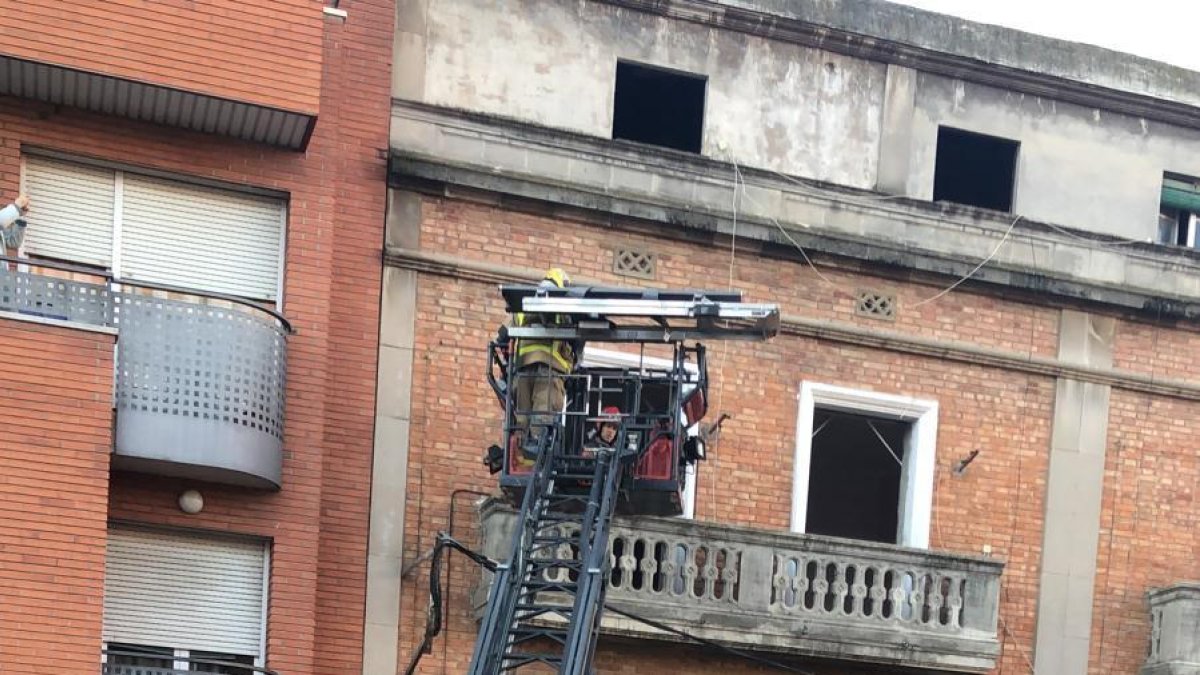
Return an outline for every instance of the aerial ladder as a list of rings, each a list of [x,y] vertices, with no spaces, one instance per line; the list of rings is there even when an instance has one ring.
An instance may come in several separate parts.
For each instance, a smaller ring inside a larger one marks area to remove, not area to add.
[[[708,384],[704,340],[768,340],[779,331],[779,311],[777,305],[744,303],[739,292],[675,291],[589,287],[546,288],[528,285],[501,286],[507,312],[553,316],[556,320],[541,324],[504,326],[489,347],[488,380],[505,413],[503,443],[491,447],[485,460],[499,479],[502,490],[519,508],[508,559],[497,564],[470,666],[471,675],[498,675],[525,669],[569,675],[591,675],[610,568],[609,529],[614,514],[679,515],[685,472],[705,455],[702,438],[688,433],[707,413]],[[627,355],[637,348],[636,366],[578,366],[572,373],[540,376],[561,377],[566,401],[563,411],[519,409],[516,391],[524,374],[515,367],[516,342],[528,340],[570,340],[581,354],[585,345],[610,343]],[[588,433],[602,423],[616,424],[615,439],[598,445]],[[647,352],[662,354],[651,367]]]

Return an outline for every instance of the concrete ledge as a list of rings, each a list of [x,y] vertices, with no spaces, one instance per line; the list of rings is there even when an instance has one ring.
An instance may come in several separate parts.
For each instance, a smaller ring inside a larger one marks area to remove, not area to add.
[[[860,0],[856,2],[824,2],[820,0],[600,0],[605,3],[724,30],[736,31],[878,62],[897,64],[923,71],[1009,90],[1185,127],[1200,128],[1200,73],[1176,66],[1091,45],[1066,41],[878,0]]]
[[[934,274],[951,280],[962,277],[995,252],[989,263],[975,273],[970,283],[980,288],[1017,289],[1042,296],[1130,310],[1155,318],[1200,319],[1200,253],[1146,243],[1112,247],[1120,240],[1032,221],[1013,222],[1014,216],[981,209],[921,201],[797,179],[742,167],[745,195],[737,217],[737,236],[761,242],[764,252],[799,260],[790,238],[811,252],[871,264],[879,269]],[[602,218],[651,223],[667,234],[712,240],[733,233],[733,165],[708,158],[540,128],[516,122],[406,102],[393,101],[389,184],[443,195],[459,189],[480,190],[560,209],[576,209]]]

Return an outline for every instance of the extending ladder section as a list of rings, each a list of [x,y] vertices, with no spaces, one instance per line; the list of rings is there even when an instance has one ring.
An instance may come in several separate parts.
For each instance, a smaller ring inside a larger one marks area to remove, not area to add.
[[[585,455],[564,452],[558,438],[561,428],[551,425],[552,433],[545,434],[520,512],[510,560],[497,568],[472,660],[471,675],[498,675],[540,662],[565,675],[588,675],[598,633],[609,570],[608,536],[624,462],[616,450],[603,450]],[[561,600],[573,600],[571,605],[562,605]]]

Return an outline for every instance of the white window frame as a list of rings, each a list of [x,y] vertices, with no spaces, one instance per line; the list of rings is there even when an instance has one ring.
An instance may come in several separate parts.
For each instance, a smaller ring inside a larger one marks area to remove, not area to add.
[[[201,181],[189,180],[187,176],[151,171],[140,172],[118,167],[105,162],[90,161],[54,154],[28,153],[22,152],[19,164],[19,189],[21,193],[27,193],[27,158],[31,156],[107,170],[113,172],[114,192],[112,234],[112,248],[110,252],[111,272],[118,279],[123,277],[121,256],[123,247],[122,236],[123,216],[124,176],[130,174],[193,186],[229,192],[261,196],[261,193],[229,186],[222,186]],[[276,264],[276,297],[273,303],[277,310],[282,311],[284,307],[284,298],[289,215],[290,203],[285,197],[273,197],[283,202],[280,218],[280,240]],[[22,244],[17,257],[28,257]]]
[[[272,540],[264,539],[260,542],[263,548],[262,583],[259,653],[254,656],[253,665],[258,668],[265,668],[267,660],[267,636],[269,612],[271,567],[272,561]],[[187,659],[190,655],[190,650],[170,647],[174,650],[175,659]],[[102,645],[101,664],[107,664],[108,656],[104,651],[108,650],[109,643],[103,640]],[[189,666],[187,661],[175,661],[173,668],[179,670],[187,670]],[[192,530],[173,530],[193,534]],[[171,531],[175,528],[162,528],[167,531]]]
[[[163,656],[162,659],[174,658],[171,668],[180,671],[189,671],[191,661],[187,660],[191,657],[192,651],[187,649],[172,648],[172,657]],[[252,665],[257,668],[265,668],[265,659],[261,656],[255,657]],[[101,660],[102,665],[108,663],[108,653],[102,653]],[[109,648],[110,643],[102,642],[102,649],[106,652]]]
[[[803,380],[800,386],[793,474],[791,521],[790,528],[793,533],[806,532],[808,494],[814,426],[814,413],[817,408],[877,416],[911,423],[906,439],[901,475],[901,492],[898,512],[897,545],[928,549],[932,511],[938,418],[938,405],[936,401],[849,388]]]
[[[657,357],[645,356],[635,353],[598,349],[586,345],[583,355],[579,362],[581,367],[646,368],[656,370],[670,370],[674,365],[673,360]],[[693,519],[695,512],[696,490],[696,462],[685,464],[682,495],[682,512],[679,517],[685,519]],[[688,437],[699,435],[698,423],[687,428]],[[696,364],[689,363],[684,366],[690,374],[698,374],[699,370]]]

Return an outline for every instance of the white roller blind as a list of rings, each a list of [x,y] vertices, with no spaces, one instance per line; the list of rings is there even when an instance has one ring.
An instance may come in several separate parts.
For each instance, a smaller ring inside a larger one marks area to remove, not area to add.
[[[282,200],[245,194],[126,173],[124,180],[121,240],[121,273],[125,278],[171,284],[253,298],[271,300],[277,298],[281,244],[285,211]]]
[[[112,261],[115,193],[114,171],[28,155],[25,162],[24,189],[34,200],[26,219],[29,223],[23,250],[30,254],[108,267]]]
[[[262,656],[265,546],[260,542],[115,527],[109,531],[105,583],[103,640],[112,642],[247,655]]]

